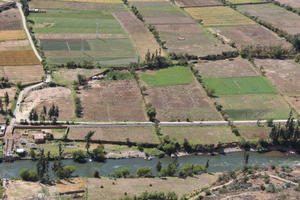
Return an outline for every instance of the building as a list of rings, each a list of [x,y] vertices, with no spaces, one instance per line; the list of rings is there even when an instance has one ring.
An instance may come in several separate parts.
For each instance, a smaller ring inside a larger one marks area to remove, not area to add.
[[[35,143],[37,144],[40,143],[44,143],[45,141],[45,134],[41,133],[35,133],[37,134],[33,134],[33,138]]]

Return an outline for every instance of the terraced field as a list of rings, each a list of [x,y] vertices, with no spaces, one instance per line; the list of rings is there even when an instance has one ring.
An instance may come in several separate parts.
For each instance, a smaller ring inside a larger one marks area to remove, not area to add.
[[[199,0],[176,0],[176,3],[179,4],[180,7],[195,7],[214,6],[221,5],[219,6],[224,5],[220,2],[222,1],[217,0],[205,0],[207,1]]]
[[[297,0],[276,0],[282,4],[284,4],[300,10],[300,2]]]

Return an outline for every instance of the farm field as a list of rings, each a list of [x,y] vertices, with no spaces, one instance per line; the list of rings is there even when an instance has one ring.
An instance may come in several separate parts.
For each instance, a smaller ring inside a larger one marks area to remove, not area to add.
[[[0,51],[5,50],[3,51],[16,50],[30,50],[31,48],[32,47],[28,45],[30,45],[28,40],[6,40],[8,41],[3,41],[1,42],[0,40]]]
[[[21,16],[19,12],[18,8],[13,8],[0,12],[0,22],[1,20],[0,27],[0,31],[15,30],[22,30],[23,26],[22,25]]]
[[[29,65],[27,66],[0,66],[0,77],[6,77],[8,78],[10,82],[16,83],[20,82],[24,84],[37,82],[41,81],[44,74],[44,71],[42,66],[40,65]]]
[[[176,3],[179,4],[180,7],[194,7],[198,6],[197,7],[207,6],[211,6],[224,5],[220,2],[222,1],[216,0],[205,0],[207,1],[199,0],[176,0]]]
[[[83,108],[83,117],[80,121],[104,121],[108,122],[121,121],[147,121],[146,114],[144,110],[143,99],[137,84],[133,79],[130,78],[125,80],[105,81],[91,81],[88,88],[80,90],[79,96],[81,100]]]
[[[64,0],[62,1],[73,2],[83,2],[98,3],[110,3],[108,4],[117,3],[122,3],[122,1],[120,0]]]
[[[254,125],[237,125],[239,132],[243,138],[248,141],[256,141],[260,139],[266,140],[270,140],[269,135],[271,131],[271,127],[269,127],[265,125],[260,126]]]
[[[292,35],[294,35],[300,33],[300,16],[299,16],[280,7],[272,4],[258,4],[256,5],[245,5],[237,6],[238,10],[244,13],[248,13],[249,15],[257,17],[261,20],[270,24],[277,28],[286,32]]]
[[[48,111],[53,104],[59,107],[59,115],[58,120],[69,120],[75,115],[74,106],[75,108],[74,103],[71,94],[71,90],[67,88],[61,87],[48,87],[50,88],[45,88],[37,90],[32,91],[26,96],[21,104],[21,116],[23,116],[19,119],[27,119],[31,110],[34,109],[39,113],[43,110],[43,106],[47,106]]]
[[[282,92],[286,94],[300,94],[300,65],[296,63],[292,60],[283,60],[261,59],[255,59],[255,62],[258,67],[263,67],[263,69],[266,73],[267,76],[278,89]]]
[[[276,34],[265,28],[259,25],[253,25],[249,26],[232,26],[226,27],[228,26],[213,27],[209,28],[212,32],[217,34],[221,36],[227,43],[232,43],[233,41],[238,48],[242,48],[248,46],[281,46],[286,48],[290,48],[293,46],[292,45],[282,38],[279,38]]]
[[[182,127],[163,127],[162,126],[161,131],[163,135],[168,135],[171,139],[174,138],[180,143],[182,144],[184,142],[184,138],[188,140],[190,144],[203,144],[201,145],[213,144],[217,145],[219,143],[229,143],[238,142],[239,139],[232,133],[230,127],[226,126],[204,126],[200,127],[196,126],[192,126],[188,127],[184,126]]]
[[[131,195],[139,194],[145,191],[151,192],[153,191],[172,192],[176,192],[180,197],[186,193],[189,193],[194,191],[208,186],[217,180],[217,175],[203,174],[193,177],[189,177],[185,179],[178,178],[174,177],[167,177],[166,180],[159,178],[129,178],[113,180],[107,178],[95,179],[88,179],[87,187],[88,195],[88,199],[93,200],[101,199],[104,200],[118,199],[119,198],[124,197],[124,191],[128,192],[128,196]],[[100,190],[100,185],[104,186]]]
[[[229,7],[221,6],[214,6],[210,7],[189,8],[187,8],[183,9],[193,17],[193,18],[197,20],[201,20],[201,24],[205,26],[234,26],[249,25],[253,25],[256,23],[255,22],[237,12]]]
[[[0,41],[11,40],[18,40],[25,39],[26,37],[25,32],[22,30],[0,30]]]
[[[300,2],[297,0],[276,0],[282,4],[288,5],[295,8],[300,9]]]
[[[290,103],[295,108],[296,112],[300,113],[300,95],[298,94],[294,95],[286,95],[285,97]]]
[[[245,4],[252,3],[257,3],[268,2],[265,0],[226,0],[229,2],[233,4],[244,4],[247,3]]]
[[[0,51],[0,66],[13,66],[32,65],[37,65],[41,63],[39,61],[33,52],[32,50],[12,50],[10,51]]]
[[[232,95],[222,96],[216,99],[217,102],[223,106],[223,110],[227,113],[230,118],[234,120],[246,120],[269,119],[286,119],[290,111],[290,107],[286,102],[280,95],[268,94],[253,94],[249,95]]]
[[[212,61],[208,61],[201,63],[197,63],[194,68],[200,72],[201,76],[205,77],[206,78],[223,78],[236,77],[249,76],[247,77],[253,76],[257,76],[258,74],[252,67],[250,62],[249,62],[245,59],[240,58],[236,58],[233,60],[226,60]]]
[[[192,121],[207,120],[221,120],[221,116],[215,109],[210,100],[207,96],[203,88],[194,80],[190,83],[184,80],[191,80],[186,76],[173,76],[177,81],[173,81],[170,74],[165,75],[165,71],[161,72],[153,72],[159,75],[159,79],[162,86],[154,86],[158,85],[154,78],[148,79],[144,77],[151,77],[151,71],[147,71],[143,73],[139,73],[139,75],[143,81],[142,85],[146,88],[145,95],[146,102],[151,103],[157,111],[157,118],[161,121],[184,121],[188,120]],[[175,70],[173,72],[179,73],[181,71]],[[167,82],[168,79],[171,82]]]
[[[210,88],[215,90],[215,95],[231,95],[252,94],[275,94],[278,92],[277,91],[266,78],[262,77],[235,77],[231,78],[204,78],[204,81],[206,85]]]
[[[128,141],[136,143],[151,144],[157,144],[160,142],[159,141],[156,135],[155,135],[153,127],[120,127],[102,128],[88,127],[84,128],[78,127],[71,127],[68,134],[68,139],[73,140],[85,140],[84,138],[89,131],[95,131],[95,133],[92,138],[92,140],[96,141],[111,142],[122,142],[124,143]]]

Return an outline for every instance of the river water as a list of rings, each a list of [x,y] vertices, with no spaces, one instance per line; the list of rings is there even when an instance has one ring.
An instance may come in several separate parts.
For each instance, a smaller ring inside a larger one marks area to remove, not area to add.
[[[86,177],[92,177],[95,170],[99,171],[101,176],[110,175],[114,170],[126,167],[129,168],[132,173],[135,173],[137,168],[147,166],[155,169],[156,164],[160,160],[164,166],[173,161],[173,159],[169,157],[166,157],[161,159],[156,158],[151,160],[144,160],[143,158],[121,159],[113,160],[115,159],[108,159],[105,163],[91,162],[83,163],[85,164],[76,163],[71,160],[65,160],[63,161],[65,165],[72,165],[76,167],[75,175]],[[220,172],[234,169],[243,166],[243,152],[237,152],[235,153],[231,153],[224,155],[218,155],[214,156],[206,155],[200,155],[188,156],[180,157],[177,159],[180,165],[189,164],[205,164],[209,158],[209,172]],[[269,166],[272,165],[281,166],[283,165],[300,166],[300,154],[288,154],[277,152],[271,152],[262,154],[253,152],[250,152],[249,161],[249,165]],[[0,164],[0,178],[9,178],[17,176],[22,169],[26,168],[31,169],[35,169],[36,165],[36,162],[28,160],[21,161],[17,161],[10,163],[4,162]],[[155,173],[155,170],[152,171]]]

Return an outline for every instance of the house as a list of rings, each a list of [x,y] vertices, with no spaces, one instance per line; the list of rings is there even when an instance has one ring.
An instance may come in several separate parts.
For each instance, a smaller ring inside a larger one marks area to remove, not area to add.
[[[33,134],[33,137],[34,141],[36,144],[40,143],[44,143],[45,141],[45,134],[41,133],[37,133]]]
[[[1,125],[0,128],[0,135],[1,137],[5,135],[6,127],[6,125]]]

